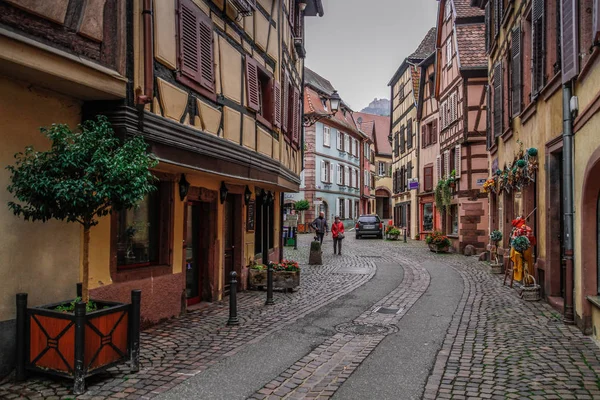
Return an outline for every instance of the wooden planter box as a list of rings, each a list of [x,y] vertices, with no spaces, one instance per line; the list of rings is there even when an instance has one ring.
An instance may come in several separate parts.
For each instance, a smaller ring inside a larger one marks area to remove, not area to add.
[[[387,235],[387,239],[390,240],[398,240],[399,236],[400,235]]]
[[[293,272],[283,271],[273,271],[273,289],[290,290],[296,289],[300,284],[300,271]],[[267,269],[263,270],[249,269],[249,286],[252,288],[263,288],[267,286]]]
[[[58,306],[71,303],[67,301],[36,307],[27,307],[27,294],[17,294],[17,355],[16,378],[23,381],[26,377],[26,371],[38,372],[74,379],[73,394],[81,394],[85,392],[85,378],[130,359],[132,372],[137,372],[139,367],[140,319],[140,307],[141,291],[132,291],[132,304],[127,304],[94,300],[99,310],[86,313],[85,303],[77,303],[73,313],[53,310]]]
[[[502,274],[504,271],[503,265],[502,263],[498,263],[492,262],[490,265],[490,272],[493,274]]]

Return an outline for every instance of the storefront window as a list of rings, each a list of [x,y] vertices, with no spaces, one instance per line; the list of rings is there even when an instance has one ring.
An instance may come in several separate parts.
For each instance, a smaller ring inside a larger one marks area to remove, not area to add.
[[[144,198],[138,205],[138,207],[120,212],[118,216],[117,229],[117,260],[118,266],[143,266],[157,263],[159,259],[159,221],[160,211],[159,204],[160,194],[156,191]]]
[[[432,231],[433,229],[433,203],[427,203],[423,205],[423,231]]]
[[[450,209],[451,225],[451,234],[454,235],[458,235],[459,231],[458,226],[459,217],[458,212],[458,206],[456,205],[452,205]]]

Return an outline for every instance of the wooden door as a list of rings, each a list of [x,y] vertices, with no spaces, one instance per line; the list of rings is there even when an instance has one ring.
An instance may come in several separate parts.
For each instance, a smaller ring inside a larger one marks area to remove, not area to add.
[[[187,304],[192,305],[200,302],[202,295],[202,274],[201,267],[202,265],[200,251],[200,207],[198,203],[188,202],[186,205],[184,218],[185,223],[183,247],[184,259],[184,270],[186,274],[186,290]]]
[[[236,251],[235,244],[236,243],[235,238],[235,199],[233,195],[228,195],[224,205],[224,278],[224,293],[225,295],[229,294],[230,288],[230,273],[234,270],[235,252]]]

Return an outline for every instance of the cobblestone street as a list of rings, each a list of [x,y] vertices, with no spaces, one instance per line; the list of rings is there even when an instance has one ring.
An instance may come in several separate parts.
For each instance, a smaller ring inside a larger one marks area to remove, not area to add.
[[[600,348],[576,329],[563,324],[554,310],[543,302],[529,303],[519,299],[516,290],[502,286],[501,276],[490,274],[486,265],[473,257],[430,253],[422,242],[392,242],[377,240],[356,240],[348,234],[343,256],[333,256],[329,238],[324,245],[324,266],[307,266],[310,235],[301,236],[298,250],[286,249],[286,256],[299,261],[302,267],[301,290],[291,293],[275,292],[275,306],[264,306],[265,292],[251,291],[238,295],[240,327],[227,327],[227,302],[212,304],[142,332],[141,372],[130,375],[126,366],[88,380],[88,392],[79,399],[133,398],[249,398],[253,399],[348,398],[446,398],[459,399],[474,398],[585,399],[600,398]],[[9,380],[0,386],[0,399],[71,399],[70,382],[51,380],[36,376],[21,384]],[[382,384],[394,394],[364,395],[381,389],[376,379],[364,379],[378,364],[385,367],[388,378]],[[432,300],[447,307],[429,309]],[[405,386],[404,378],[415,384],[409,391]],[[416,325],[436,322],[436,327]]]

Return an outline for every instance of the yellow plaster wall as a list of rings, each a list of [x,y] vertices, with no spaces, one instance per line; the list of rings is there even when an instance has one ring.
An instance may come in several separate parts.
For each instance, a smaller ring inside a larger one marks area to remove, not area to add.
[[[65,123],[74,128],[80,121],[81,104],[77,101],[48,91],[31,87],[27,84],[0,76],[0,132],[2,132],[2,143],[0,150],[0,249],[0,321],[15,318],[14,295],[19,292],[29,292],[29,305],[37,305],[72,298],[75,293],[75,283],[79,281],[80,249],[80,237],[81,229],[78,224],[53,221],[45,222],[28,222],[13,215],[6,206],[7,202],[14,200],[11,194],[5,189],[9,182],[10,173],[3,167],[14,163],[13,155],[31,145],[38,150],[49,149],[49,142],[39,131],[39,126],[48,126],[54,123]],[[51,284],[39,284],[42,282],[51,282]]]
[[[154,0],[154,15],[160,15],[160,18],[154,18],[154,44],[155,58],[160,62],[172,70],[176,69],[177,62],[176,57],[176,46],[175,37],[176,35],[175,0]]]
[[[217,135],[219,131],[221,119],[221,111],[218,109],[198,99],[197,102],[198,107],[199,117],[201,124],[202,129],[207,132],[212,134]]]
[[[257,142],[257,150],[262,153],[270,157],[272,156],[272,142],[273,140],[271,135],[267,131],[260,127],[258,127]]]
[[[220,36],[219,43],[220,65],[219,69],[222,79],[222,91],[223,95],[239,104],[242,104],[242,89],[242,57],[241,53],[228,43],[226,39]]]
[[[256,124],[254,119],[249,116],[244,115],[243,120],[243,145],[256,151]]]
[[[240,144],[241,122],[241,113],[228,107],[224,107],[224,138],[231,141]]]
[[[583,307],[582,290],[582,264],[580,254],[585,251],[590,250],[582,248],[580,234],[582,227],[581,212],[578,212],[581,207],[584,179],[589,160],[594,151],[600,147],[600,114],[596,113],[579,131],[575,133],[574,140],[575,153],[574,172],[574,205],[575,213],[574,218],[575,250],[575,304],[577,314],[581,316]],[[597,60],[593,69],[585,78],[583,82],[579,82],[573,94],[579,97],[580,105],[580,113],[588,106],[598,92],[600,85],[600,60]],[[594,307],[591,308],[595,309],[592,316],[594,325],[600,328],[600,312]]]
[[[163,112],[165,117],[173,120],[179,122],[185,113],[188,101],[188,96],[187,92],[162,79],[158,78],[156,79],[158,88],[159,100]],[[160,109],[155,108],[154,111],[158,114],[160,113]]]
[[[259,12],[255,12],[254,15],[255,41],[258,46],[261,50],[266,51],[268,41],[269,23],[262,13]]]

